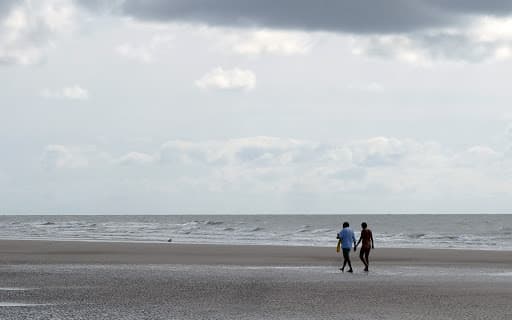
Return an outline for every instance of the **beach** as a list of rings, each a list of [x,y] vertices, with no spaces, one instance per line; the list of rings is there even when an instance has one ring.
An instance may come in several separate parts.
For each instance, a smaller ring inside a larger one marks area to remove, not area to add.
[[[351,319],[512,319],[512,251],[432,249],[378,248],[371,253],[370,273],[365,273],[357,255],[352,253],[355,274],[342,273],[338,269],[342,259],[333,247],[320,247],[146,243],[22,240],[0,240],[0,319]]]

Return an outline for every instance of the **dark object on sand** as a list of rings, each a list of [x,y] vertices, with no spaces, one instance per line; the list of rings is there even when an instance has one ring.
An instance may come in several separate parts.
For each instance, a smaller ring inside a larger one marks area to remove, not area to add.
[[[172,238],[169,238],[167,242],[170,242],[168,243],[172,242]]]

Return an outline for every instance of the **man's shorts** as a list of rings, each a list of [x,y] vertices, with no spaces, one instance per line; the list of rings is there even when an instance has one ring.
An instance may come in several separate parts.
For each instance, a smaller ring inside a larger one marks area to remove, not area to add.
[[[342,248],[343,257],[346,259],[350,258],[349,257],[349,254],[351,250],[350,248]]]

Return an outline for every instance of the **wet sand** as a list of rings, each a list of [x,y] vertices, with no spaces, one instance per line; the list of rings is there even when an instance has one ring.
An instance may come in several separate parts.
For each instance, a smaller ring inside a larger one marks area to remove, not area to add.
[[[333,248],[261,246],[195,245],[167,243],[160,244],[51,241],[20,241],[0,240],[0,319],[512,319],[512,252],[460,250],[398,249],[377,249],[372,252],[370,273],[362,273],[362,264],[353,253],[354,274],[341,273],[337,268],[342,260]]]

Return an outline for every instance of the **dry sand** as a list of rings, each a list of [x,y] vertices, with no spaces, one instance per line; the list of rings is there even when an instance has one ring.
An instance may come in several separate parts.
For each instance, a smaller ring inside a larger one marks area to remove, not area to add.
[[[372,252],[370,273],[362,273],[362,264],[353,253],[354,274],[341,273],[337,268],[341,261],[334,248],[263,246],[247,246],[129,243],[0,240],[0,319],[512,319],[512,252],[452,250],[408,249],[377,249]]]

